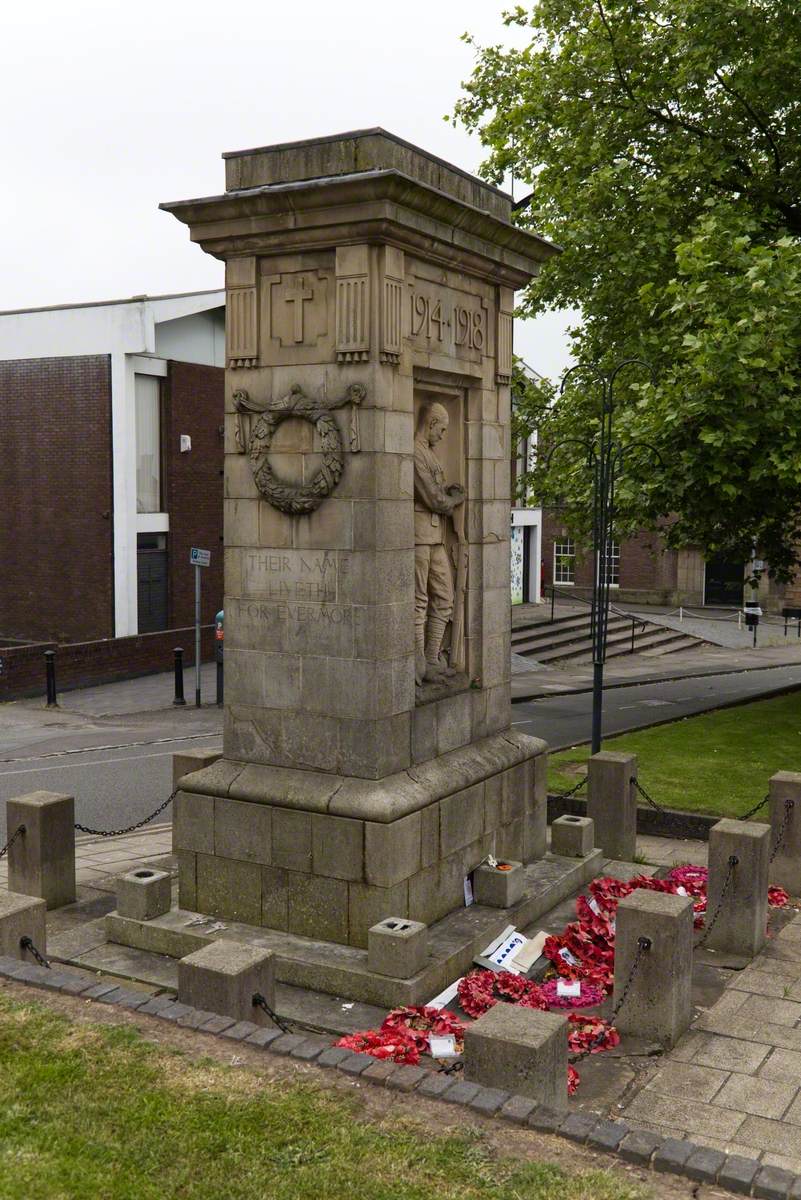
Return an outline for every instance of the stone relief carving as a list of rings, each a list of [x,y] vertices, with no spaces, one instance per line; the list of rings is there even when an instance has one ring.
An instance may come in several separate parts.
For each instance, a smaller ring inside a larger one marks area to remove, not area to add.
[[[350,448],[353,453],[360,450],[358,408],[367,393],[363,384],[351,384],[339,400],[315,399],[307,396],[299,386],[293,386],[287,394],[264,405],[253,402],[245,389],[234,392],[233,399],[237,414],[235,432],[238,451],[249,455],[256,485],[267,501],[278,510],[293,515],[307,515],[316,510],[335,488],[344,470],[344,452],[341,435],[331,411],[351,404],[353,408],[350,436]],[[314,424],[321,441],[322,465],[308,484],[291,484],[278,479],[271,468],[268,457],[275,431],[282,422],[290,418],[300,418]]]
[[[464,597],[467,579],[467,546],[464,530],[464,489],[457,483],[446,485],[444,470],[434,450],[448,430],[449,416],[445,406],[435,402],[420,407],[414,446],[415,613],[415,675],[417,685],[441,681],[464,669]],[[456,536],[456,577],[455,582],[446,536],[449,518]],[[442,651],[447,625],[453,619],[449,658],[446,663]]]

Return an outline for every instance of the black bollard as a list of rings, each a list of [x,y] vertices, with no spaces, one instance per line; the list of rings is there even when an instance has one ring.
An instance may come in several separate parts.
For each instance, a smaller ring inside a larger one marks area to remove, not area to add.
[[[175,694],[173,702],[174,705],[186,705],[184,694],[183,659],[183,648],[177,646],[174,650],[174,684]]]
[[[216,666],[216,702],[218,706],[223,704],[224,689],[223,674],[223,662],[218,659]]]
[[[47,707],[54,707],[58,706],[56,689],[55,664],[55,651],[51,650],[44,651],[46,664],[46,692],[47,698],[46,703]]]

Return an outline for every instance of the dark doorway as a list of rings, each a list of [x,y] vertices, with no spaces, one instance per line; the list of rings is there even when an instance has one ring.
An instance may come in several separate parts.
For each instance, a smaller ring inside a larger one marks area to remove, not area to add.
[[[735,561],[719,556],[711,559],[706,563],[704,601],[705,605],[715,605],[739,607],[743,602],[745,568],[742,561]]]
[[[137,540],[138,633],[143,633],[160,631],[167,628],[167,551],[165,534],[139,534]]]

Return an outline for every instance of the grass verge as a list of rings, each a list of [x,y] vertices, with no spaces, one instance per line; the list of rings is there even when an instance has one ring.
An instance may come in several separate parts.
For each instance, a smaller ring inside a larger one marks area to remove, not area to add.
[[[521,1200],[637,1200],[640,1191],[606,1170],[572,1174],[545,1163],[516,1163],[493,1156],[475,1137],[443,1135],[399,1115],[389,1127],[366,1119],[360,1099],[320,1089],[307,1082],[269,1081],[256,1072],[202,1061],[145,1042],[133,1028],[76,1024],[38,1004],[22,1004],[0,994],[0,1197],[4,1200],[211,1200],[431,1200]]]
[[[750,809],[767,791],[769,777],[779,770],[801,771],[801,693],[794,693],[686,718],[679,721],[606,739],[603,745],[604,750],[633,752],[639,756],[639,779],[657,802],[666,807],[724,817],[736,817]],[[589,747],[583,745],[550,756],[549,789],[558,793],[575,784],[589,757]],[[763,819],[767,814],[767,806],[756,815]]]

